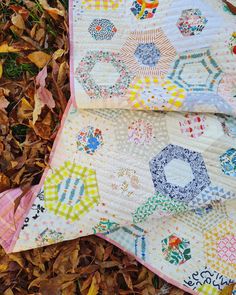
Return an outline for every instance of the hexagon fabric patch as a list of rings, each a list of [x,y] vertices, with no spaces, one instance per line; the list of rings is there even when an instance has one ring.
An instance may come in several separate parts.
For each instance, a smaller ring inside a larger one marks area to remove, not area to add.
[[[173,234],[168,237],[164,239],[161,241],[162,247],[162,253],[165,259],[166,260],[170,263],[176,265],[180,265],[191,259],[190,241],[189,243],[189,241],[183,238],[179,238],[177,235]]]
[[[157,8],[159,4],[159,1],[157,0],[134,0],[132,4],[131,11],[136,18],[140,20],[143,20],[152,18],[155,14]]]
[[[113,174],[115,175],[111,175],[111,186],[113,191],[117,191],[121,197],[126,197],[130,198],[135,196],[136,191],[140,189],[140,180],[135,170],[134,169],[126,168],[120,168]]]
[[[126,92],[133,78],[133,74],[129,71],[124,63],[120,59],[119,54],[110,52],[96,51],[89,51],[86,55],[81,61],[76,71],[76,77],[78,81],[82,85],[84,89],[90,97],[92,99],[112,98],[114,96],[123,96]],[[106,64],[108,63],[113,66],[113,72],[109,71],[106,78],[106,83],[109,83],[109,79],[112,79],[114,75],[116,81],[111,83],[110,85],[104,85],[96,82],[96,80],[92,77],[100,76],[98,72],[91,74],[95,66],[98,62]],[[116,78],[117,74],[119,78]]]
[[[164,80],[160,78],[155,76],[156,77],[144,77],[136,79],[130,86],[129,93],[129,102],[133,108],[139,109],[154,110],[178,110],[182,105],[186,95],[186,93],[184,89],[171,82],[170,80]]]
[[[138,145],[149,144],[151,143],[154,136],[153,133],[153,127],[151,123],[142,119],[138,119],[138,120],[132,122],[128,127],[128,141],[129,141]]]
[[[113,23],[110,20],[106,19],[94,19],[90,25],[88,29],[88,30],[92,37],[96,40],[111,40],[116,32],[117,30]]]
[[[236,264],[236,236],[234,235],[229,235],[222,238],[222,239],[218,241],[217,246],[218,256],[229,263]]]
[[[230,148],[232,149],[228,149],[224,154],[220,156],[220,162],[223,173],[229,176],[236,177],[236,149],[234,148]]]
[[[204,161],[200,153],[175,145],[170,144],[166,147],[155,157],[149,162],[150,169],[155,190],[158,194],[158,192],[180,201],[188,202],[193,199],[203,190],[210,185],[210,179],[208,175]],[[170,182],[165,174],[165,167],[173,160],[178,160],[183,161],[184,165],[188,164],[192,171],[191,172],[193,178],[184,186],[182,179],[178,179],[179,169],[178,165],[172,165],[172,171],[173,179],[175,179],[174,183]],[[179,184],[177,186],[178,180]]]
[[[100,198],[97,184],[96,175],[95,171],[86,167],[81,166],[71,162],[67,161],[61,167],[57,169],[50,175],[46,178],[44,186],[45,203],[45,207],[56,215],[61,217],[67,220],[75,221],[80,219],[83,215],[87,213],[99,202]]]
[[[208,92],[217,91],[218,85],[222,78],[223,73],[220,67],[217,63],[212,57],[209,49],[205,50],[201,50],[196,52],[191,53],[189,52],[180,54],[175,61],[173,67],[172,71],[168,77],[175,83],[180,87],[184,88],[188,91],[195,91]],[[194,73],[192,70],[194,67]]]
[[[140,65],[152,67],[156,66],[160,58],[160,51],[156,46],[154,43],[140,43],[137,47],[134,53],[134,55],[137,60],[140,64]]]
[[[186,135],[188,137],[193,138],[197,138],[204,134],[204,132],[207,126],[206,125],[206,116],[202,114],[200,114],[188,113],[184,115],[185,118],[180,121],[179,122],[182,134]]]
[[[89,126],[80,130],[77,139],[77,148],[79,151],[83,151],[87,153],[88,154],[93,155],[96,151],[97,149],[103,145],[103,139],[101,130],[97,128],[91,127],[93,126]]]
[[[132,72],[138,76],[153,76],[157,75],[166,74],[172,61],[173,61],[176,55],[176,51],[168,39],[160,28],[155,30],[137,31],[131,32],[127,40],[121,49],[121,57],[127,66]]]
[[[218,223],[215,227],[208,231],[204,232],[204,244],[205,256],[207,261],[207,265],[216,271],[226,276],[231,279],[235,279],[236,275],[236,264],[235,247],[235,243],[236,223],[230,220],[226,219],[220,223]]]
[[[177,26],[183,36],[191,36],[196,35],[201,33],[205,26],[208,21],[205,16],[202,16],[202,14],[200,10],[198,9],[185,9],[187,10],[183,10],[179,19],[177,23]]]

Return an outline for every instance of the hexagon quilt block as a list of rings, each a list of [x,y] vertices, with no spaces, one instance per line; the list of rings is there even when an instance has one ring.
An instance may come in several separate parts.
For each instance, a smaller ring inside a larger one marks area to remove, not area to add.
[[[181,130],[182,134],[186,135],[188,137],[193,138],[197,138],[204,134],[205,129],[207,128],[206,123],[206,116],[203,114],[199,114],[189,113],[184,115],[185,118],[183,120],[179,121],[179,123]]]
[[[149,112],[136,112],[134,116],[130,111],[124,112],[122,116],[117,119],[115,132],[116,144],[116,149],[125,154],[129,154],[131,158],[135,156],[135,157],[143,159],[148,162],[150,158],[150,154],[155,156],[156,152],[156,149],[161,150],[168,142],[168,136],[167,132],[166,123],[163,115],[159,113],[155,116],[151,116]]]
[[[156,46],[154,43],[140,43],[137,47],[134,53],[134,55],[136,59],[139,63],[140,65],[152,67],[156,66],[160,58],[160,51]]]
[[[128,94],[129,94],[129,102],[132,107],[136,109],[155,110],[173,111],[180,109],[183,104],[186,95],[186,91],[184,89],[173,83],[169,80],[165,80],[159,77],[153,76],[155,77],[144,77],[135,79],[133,83],[131,83]]]
[[[87,53],[85,57],[81,61],[78,66],[76,72],[76,77],[78,81],[90,97],[92,99],[112,98],[114,96],[124,96],[133,78],[133,74],[129,71],[124,63],[120,59],[119,54],[110,52],[96,51],[92,51]],[[99,69],[105,66],[109,66],[109,70],[103,72],[107,75],[105,77],[98,74]],[[95,67],[99,62],[100,65],[93,74]],[[100,84],[105,82],[106,80],[106,85]],[[96,83],[96,78],[98,80]]]
[[[183,238],[179,238],[177,235],[173,234],[168,237],[164,239],[161,241],[162,249],[162,253],[165,259],[166,260],[170,263],[176,265],[180,265],[186,262],[191,259],[191,254],[190,243],[187,239]]]
[[[174,48],[168,39],[160,28],[155,30],[137,31],[131,32],[127,40],[121,49],[121,58],[125,63],[130,70],[135,74],[139,76],[151,76],[155,75],[166,74],[172,61],[174,60],[176,53]]]
[[[175,145],[170,144],[166,147],[156,156],[149,162],[150,170],[155,190],[158,192],[180,201],[188,202],[196,197],[203,190],[211,184],[204,161],[200,153]],[[181,171],[181,175],[180,175],[179,171]]]
[[[222,71],[220,67],[217,63],[213,58],[209,49],[205,50],[201,50],[197,52],[186,52],[178,56],[173,65],[173,69],[168,76],[171,80],[179,86],[184,88],[188,91],[193,92],[216,92],[218,88],[219,83],[222,78]],[[194,73],[193,69],[194,67]]]
[[[202,16],[202,14],[200,10],[198,9],[186,9],[184,10],[183,10],[179,19],[178,18],[177,26],[183,36],[193,36],[201,33],[205,26],[208,21],[205,16]]]
[[[220,156],[220,162],[223,173],[229,176],[236,177],[236,149],[234,148],[230,148],[232,149],[228,149],[224,154]]]
[[[218,224],[213,228],[204,233],[204,244],[205,254],[207,261],[207,265],[216,271],[231,279],[235,279],[236,275],[236,253],[235,248],[236,234],[236,225],[234,221],[229,220],[225,219],[225,220]]]
[[[130,9],[134,16],[139,20],[143,20],[153,18],[154,14],[155,15],[159,2],[158,0],[135,0],[134,2],[133,0],[132,6]]]
[[[191,0],[177,0],[171,2],[168,8],[168,13],[166,13],[162,26],[165,33],[168,38],[175,48],[178,53],[183,52],[187,50],[194,51],[200,48],[206,47],[210,47],[218,42],[219,26],[224,27],[225,25],[224,20],[221,14],[210,6],[208,2],[200,0],[195,0],[194,2]]]
[[[103,138],[101,130],[97,128],[91,127],[93,126],[89,126],[80,130],[77,139],[77,149],[80,151],[86,152],[88,154],[93,155],[98,148],[103,145]]]
[[[50,175],[46,178],[44,186],[45,204],[47,210],[64,219],[74,221],[78,220],[92,209],[98,203],[100,199],[100,195],[99,195],[96,177],[96,172],[93,170],[76,164],[68,161],[63,164],[59,169],[57,169]]]
[[[113,23],[108,19],[94,19],[90,25],[88,29],[88,30],[92,37],[96,40],[111,40],[117,31],[117,30]]]

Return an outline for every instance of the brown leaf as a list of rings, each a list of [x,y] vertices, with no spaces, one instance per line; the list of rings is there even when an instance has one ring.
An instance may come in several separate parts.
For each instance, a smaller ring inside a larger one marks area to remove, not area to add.
[[[40,51],[36,51],[32,53],[27,56],[29,60],[33,63],[39,68],[41,69],[42,68],[50,61],[51,57],[50,55],[44,52]]]
[[[20,184],[21,180],[21,178],[23,174],[25,171],[26,167],[25,166],[23,167],[15,174],[13,174],[11,178],[12,182],[18,185]]]
[[[0,193],[10,188],[10,179],[5,175],[1,172],[0,173]]]
[[[17,113],[18,118],[23,119],[30,119],[32,116],[33,112],[33,108],[29,102],[27,101],[25,97],[24,96],[21,100],[21,101],[18,106]]]
[[[25,262],[21,254],[19,253],[11,253],[13,254],[9,254],[9,259],[16,262],[17,263],[23,268],[24,268]]]
[[[87,295],[97,295],[99,291],[100,275],[98,272],[96,272],[92,279],[92,282]]]
[[[98,260],[103,261],[104,256],[104,252],[105,252],[104,248],[102,244],[98,244],[96,248],[95,256]]]
[[[67,62],[62,62],[64,63],[60,64],[59,70],[58,72],[57,83],[59,87],[62,87],[64,84],[67,78],[69,67]]]
[[[39,136],[44,139],[50,139],[51,133],[51,127],[47,125],[42,123],[43,122],[37,122],[33,125],[32,123],[32,126],[34,130],[35,133]]]
[[[234,290],[236,290],[236,284],[231,284],[227,286],[223,288],[223,289],[220,293],[220,295],[232,295]]]
[[[65,54],[65,50],[63,49],[60,49],[56,50],[53,54],[52,58],[55,60],[56,60],[61,57]]]
[[[80,286],[80,291],[84,291],[85,290],[91,285],[92,279],[94,275],[92,274],[90,275],[89,275],[87,279],[83,282],[81,288]]]
[[[18,28],[19,29],[23,30],[27,27],[25,27],[25,23],[23,17],[22,18],[21,14],[16,14],[11,17],[12,24]]]
[[[14,294],[11,288],[9,288],[5,291],[4,291],[3,295],[14,295]]]
[[[19,13],[22,17],[25,22],[27,20],[30,13],[29,12],[24,6],[12,5],[10,5],[10,7],[14,12]]]
[[[18,48],[15,48],[15,47],[11,45],[7,45],[9,44],[5,41],[1,43],[0,46],[0,53],[6,53],[15,52],[19,52],[22,51]]]
[[[3,63],[4,62],[0,61],[0,80],[2,78],[3,70]]]
[[[123,271],[119,272],[122,274],[126,283],[127,287],[131,290],[133,290],[133,284],[131,278],[129,274]]]
[[[113,250],[113,245],[109,245],[109,246],[105,248],[104,257],[104,261],[108,259],[111,254]]]
[[[99,263],[100,267],[103,268],[110,268],[115,267],[120,265],[120,262],[114,261],[107,261]]]
[[[3,152],[5,147],[2,141],[0,141],[0,154],[1,156]]]
[[[53,19],[57,20],[59,16],[63,16],[64,18],[65,14],[65,11],[62,5],[60,5],[60,9],[56,8],[54,8],[50,7],[47,1],[48,0],[39,0],[39,1],[42,6]],[[59,0],[58,3],[60,3]]]
[[[21,36],[22,35],[24,31],[23,30],[18,28],[14,25],[10,26],[10,28],[13,33],[14,34],[18,36]]]
[[[42,295],[46,295],[50,294],[51,295],[55,295],[60,294],[61,288],[62,290],[62,285],[66,282],[70,282],[76,279],[78,279],[78,274],[62,274],[64,275],[59,275],[55,277],[45,280],[41,281],[40,286],[40,293],[41,291]]]

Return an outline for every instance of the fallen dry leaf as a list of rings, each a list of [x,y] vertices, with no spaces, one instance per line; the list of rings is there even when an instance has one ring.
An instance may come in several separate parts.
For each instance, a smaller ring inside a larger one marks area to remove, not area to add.
[[[9,177],[8,177],[1,172],[0,173],[0,193],[10,188],[10,181]]]
[[[19,29],[23,30],[27,27],[25,27],[25,23],[23,17],[22,18],[21,14],[20,14],[16,13],[18,14],[12,16],[11,18],[12,24],[18,28]]]
[[[236,289],[236,284],[231,284],[228,286],[224,287],[222,291],[221,290],[220,295],[230,295],[234,294],[234,292]]]
[[[3,70],[3,63],[4,62],[0,61],[0,80],[2,78]]]
[[[47,66],[45,66],[38,74],[36,78],[36,90],[34,96],[35,104],[33,114],[33,125],[35,124],[38,119],[38,117],[41,113],[42,108],[46,105],[49,109],[53,109],[55,106],[55,102],[53,98],[52,93],[45,87],[46,83],[47,73]]]
[[[8,288],[4,293],[3,295],[14,295],[13,290],[12,292],[11,288]]]
[[[57,1],[59,7],[60,7],[59,9],[57,8],[50,7],[47,1],[48,0],[39,0],[39,1],[42,6],[53,19],[57,20],[58,18],[58,16],[60,16],[64,17],[65,15],[65,11],[63,7],[59,1]]]
[[[33,63],[39,68],[41,69],[42,68],[51,60],[51,56],[48,54],[44,52],[40,51],[36,51],[32,53],[27,56],[29,60]]]
[[[92,282],[87,295],[97,295],[99,291],[100,275],[98,272],[96,272],[92,279]]]
[[[0,46],[0,53],[7,53],[18,52],[21,50],[18,48],[16,48],[11,45],[7,45],[9,44],[5,41],[1,43]]]

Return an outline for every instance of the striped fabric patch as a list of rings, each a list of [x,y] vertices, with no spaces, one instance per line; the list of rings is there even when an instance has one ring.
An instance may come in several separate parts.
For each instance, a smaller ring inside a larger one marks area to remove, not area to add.
[[[96,177],[96,172],[93,170],[67,161],[52,174],[46,178],[44,187],[45,201],[45,206],[48,210],[61,217],[67,220],[73,221],[78,220],[99,202],[100,197],[99,195]]]

